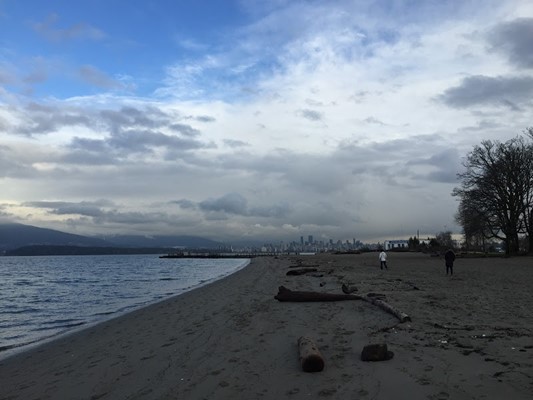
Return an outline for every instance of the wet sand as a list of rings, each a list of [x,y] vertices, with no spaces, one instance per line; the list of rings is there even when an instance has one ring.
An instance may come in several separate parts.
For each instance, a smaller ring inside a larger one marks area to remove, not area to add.
[[[453,277],[445,276],[444,260],[417,253],[389,253],[389,270],[380,271],[376,253],[356,255],[285,256],[254,259],[248,267],[218,282],[48,343],[0,362],[0,399],[328,399],[530,399],[533,392],[533,262],[532,257],[457,259]],[[413,321],[403,323],[374,305],[361,301],[298,303],[277,302],[274,298],[280,285],[295,290],[341,293],[342,283],[359,288],[357,294],[384,293],[389,304],[409,315]],[[325,360],[325,370],[315,373],[304,373],[299,365],[297,339],[304,334],[315,340]],[[395,356],[392,360],[380,362],[362,362],[359,357],[363,346],[370,343],[386,343]],[[284,275],[294,265],[311,266],[318,269],[317,273],[294,276]]]

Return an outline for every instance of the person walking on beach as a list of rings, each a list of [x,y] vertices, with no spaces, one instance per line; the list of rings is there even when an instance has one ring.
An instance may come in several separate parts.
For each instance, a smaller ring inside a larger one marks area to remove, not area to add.
[[[445,253],[444,258],[445,258],[446,272],[446,276],[450,271],[450,275],[453,275],[453,266],[456,256],[452,249],[448,249]]]
[[[387,255],[385,251],[383,250],[382,250],[379,255],[380,267],[382,271],[384,266],[386,270],[387,268],[388,270],[387,263]]]

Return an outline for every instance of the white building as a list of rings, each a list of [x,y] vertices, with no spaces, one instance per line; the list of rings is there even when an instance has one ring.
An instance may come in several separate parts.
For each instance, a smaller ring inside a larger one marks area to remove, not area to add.
[[[408,249],[408,244],[409,244],[408,240],[388,240],[384,241],[384,250],[401,249]]]

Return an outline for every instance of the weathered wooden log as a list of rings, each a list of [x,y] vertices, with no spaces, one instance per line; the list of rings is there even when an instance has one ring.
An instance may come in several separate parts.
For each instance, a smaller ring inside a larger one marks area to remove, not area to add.
[[[319,270],[316,268],[298,268],[300,269],[295,269],[289,270],[286,274],[287,276],[300,275],[306,274],[307,273],[316,272]]]
[[[306,291],[293,291],[281,285],[278,289],[278,294],[274,298],[282,302],[317,302],[332,301],[355,300],[361,300],[364,298],[362,296],[350,294],[342,294],[326,293]]]
[[[307,291],[293,291],[283,286],[279,286],[278,293],[274,298],[282,302],[316,302],[333,301],[356,300],[363,300],[377,306],[396,317],[402,322],[411,321],[411,318],[406,314],[396,309],[378,297],[364,296],[353,294],[343,294],[327,293]]]
[[[379,307],[385,311],[393,315],[399,319],[402,323],[407,321],[411,321],[411,319],[407,314],[400,311],[391,306],[387,303],[384,301],[377,298],[371,297],[365,297],[362,299],[370,303]]]
[[[298,339],[299,355],[301,365],[304,372],[319,372],[323,370],[325,363],[323,358],[317,346],[311,338],[303,336]]]

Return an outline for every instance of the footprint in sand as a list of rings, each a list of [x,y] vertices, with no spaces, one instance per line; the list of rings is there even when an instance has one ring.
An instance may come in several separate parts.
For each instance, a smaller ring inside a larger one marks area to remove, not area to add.
[[[438,392],[440,393],[430,396],[431,399],[438,400],[446,400],[450,398],[450,397],[449,393],[445,392]]]

